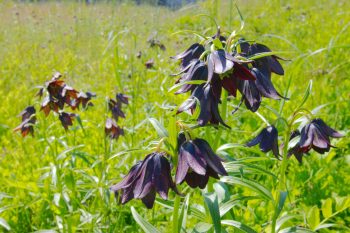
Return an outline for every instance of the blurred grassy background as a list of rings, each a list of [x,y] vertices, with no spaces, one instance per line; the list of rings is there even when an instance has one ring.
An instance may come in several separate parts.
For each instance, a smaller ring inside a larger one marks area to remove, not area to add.
[[[166,125],[173,114],[167,107],[180,104],[187,96],[175,96],[167,91],[174,84],[174,78],[168,75],[177,71],[177,66],[169,57],[182,51],[198,39],[190,34],[172,34],[180,30],[194,30],[211,35],[215,33],[215,26],[208,18],[197,15],[205,13],[214,17],[224,31],[229,32],[240,27],[239,17],[231,1],[215,1],[209,0],[174,11],[168,8],[145,5],[102,3],[88,5],[72,2],[23,3],[8,1],[0,2],[0,167],[0,215],[10,226],[14,232],[31,232],[43,229],[64,229],[70,233],[77,230],[89,232],[95,231],[111,232],[138,231],[130,212],[130,205],[136,206],[143,215],[165,232],[171,211],[157,204],[153,211],[146,212],[136,200],[125,206],[117,206],[107,187],[119,180],[137,160],[142,159],[157,134],[146,118],[154,117]],[[350,32],[350,1],[300,1],[272,1],[236,1],[245,19],[244,38],[264,43],[275,51],[285,51],[284,57],[291,60],[283,63],[286,76],[272,78],[276,87],[283,94],[291,80],[291,86],[287,94],[290,98],[283,108],[283,116],[289,116],[302,99],[309,80],[313,79],[313,91],[305,107],[313,109],[325,104],[317,114],[333,127],[347,134],[350,123],[350,79]],[[349,181],[350,177],[350,139],[346,137],[337,141],[337,148],[322,156],[312,153],[300,167],[294,158],[289,168],[288,175],[293,192],[288,211],[303,211],[314,205],[320,205],[322,200],[335,195],[346,196],[350,193]],[[27,105],[36,104],[37,111],[41,103],[35,95],[36,87],[50,78],[54,71],[60,71],[68,84],[79,90],[95,92],[94,107],[79,113],[83,121],[84,131],[77,124],[66,133],[52,113],[47,119],[39,112],[34,137],[23,138],[12,131],[21,121],[16,117]],[[108,113],[106,109],[106,97],[114,97],[117,91],[131,96],[130,104],[125,110],[127,116],[118,123],[125,128],[126,135],[110,145],[104,139],[104,124]],[[219,144],[231,142],[243,144],[262,123],[257,116],[245,110],[241,110],[234,115],[227,115],[227,122],[233,129],[223,133]],[[236,210],[239,219],[262,232],[268,211],[262,202],[251,201],[244,210]],[[261,113],[272,123],[276,118],[269,109],[280,109],[280,102],[265,99]],[[151,48],[147,42],[149,37],[154,37],[164,44],[167,49]],[[247,156],[248,151],[233,149],[228,153],[237,159]],[[345,225],[350,225],[348,211],[335,220]],[[215,132],[213,128],[200,135],[211,141]],[[150,59],[155,59],[154,69],[147,70],[143,64]],[[239,99],[230,100],[230,110],[239,103]],[[190,218],[188,225],[193,227],[197,220]],[[259,178],[268,187],[272,181]],[[139,60],[136,55],[140,50],[143,54]],[[191,117],[180,115],[177,119]],[[235,187],[237,192],[243,190]]]

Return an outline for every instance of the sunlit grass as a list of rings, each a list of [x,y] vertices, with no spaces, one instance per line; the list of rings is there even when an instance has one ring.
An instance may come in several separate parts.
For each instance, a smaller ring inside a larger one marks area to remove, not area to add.
[[[175,63],[168,58],[195,41],[195,37],[187,34],[172,34],[180,30],[192,30],[214,34],[216,29],[210,19],[197,15],[202,13],[214,15],[224,31],[228,32],[240,26],[239,16],[230,1],[210,1],[186,7],[178,11],[144,5],[139,7],[127,4],[120,5],[109,3],[89,5],[68,2],[54,3],[18,3],[6,1],[0,3],[0,146],[0,217],[4,219],[14,232],[30,232],[46,229],[69,232],[79,231],[126,232],[140,231],[131,214],[130,207],[135,206],[139,213],[164,232],[170,231],[169,222],[172,211],[157,203],[152,211],[145,210],[138,201],[133,201],[125,206],[118,205],[108,186],[119,181],[134,163],[144,157],[152,146],[151,142],[158,139],[157,134],[147,118],[156,118],[166,126],[174,112],[168,110],[171,106],[180,104],[186,96],[176,96],[167,90],[174,84],[174,78],[168,75],[177,71]],[[350,62],[350,18],[348,1],[297,1],[286,3],[282,1],[237,1],[245,20],[244,36],[247,40],[254,38],[268,45],[271,49],[284,52],[281,56],[291,60],[283,63],[286,75],[282,77],[273,76],[275,87],[293,100],[283,105],[283,115],[288,116],[301,101],[310,79],[314,81],[312,93],[305,106],[311,109],[326,105],[316,113],[334,128],[341,129],[347,135],[350,122]],[[333,196],[349,196],[350,190],[348,183],[350,176],[349,139],[346,137],[336,142],[337,148],[323,156],[311,153],[301,167],[293,158],[287,174],[292,190],[286,210],[290,213],[306,212],[314,205],[321,207],[321,201]],[[35,138],[24,137],[12,131],[21,121],[16,117],[27,105],[41,103],[35,95],[37,90],[34,86],[43,85],[55,71],[60,71],[68,83],[79,90],[95,92],[94,107],[79,113],[83,122],[84,132],[76,121],[72,129],[65,133],[56,117],[51,115],[46,119],[41,111],[37,113],[38,123],[35,127]],[[233,130],[223,132],[218,144],[233,143],[244,144],[261,124],[261,119],[244,108],[234,115],[227,114],[226,120]],[[114,142],[105,139],[104,130],[105,121],[108,116],[106,98],[115,96],[118,91],[130,96],[130,104],[125,108],[126,118],[118,122],[125,130],[125,136]],[[236,218],[260,232],[264,230],[264,223],[268,222],[270,211],[267,204],[258,200],[249,200],[240,208],[233,208]],[[281,110],[281,101],[264,100],[260,113],[270,121],[276,120],[271,109]],[[250,151],[234,148],[226,151],[232,158],[242,158],[256,154]],[[155,35],[166,47],[166,51],[156,48],[148,48],[147,39]],[[349,209],[332,220],[336,223],[349,226]],[[272,177],[257,175],[255,179],[272,189]],[[272,160],[260,164],[273,173],[278,170],[278,164]],[[213,143],[216,131],[212,129],[202,132],[202,137]],[[191,203],[204,204],[198,189],[191,197]],[[231,192],[252,195],[251,191],[234,185]],[[147,70],[143,64],[152,57],[155,61],[155,68]],[[229,101],[229,113],[239,102],[239,98]],[[189,216],[188,228],[194,227],[198,220]],[[135,56],[140,50],[142,54],[140,59]]]

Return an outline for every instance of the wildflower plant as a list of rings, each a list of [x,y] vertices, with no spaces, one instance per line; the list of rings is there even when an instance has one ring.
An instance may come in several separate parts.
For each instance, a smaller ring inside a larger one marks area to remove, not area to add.
[[[275,101],[289,101],[288,96],[281,95],[274,85],[274,75],[284,75],[283,62],[288,60],[281,57],[267,46],[243,37],[235,31],[230,34],[223,33],[219,26],[215,35],[207,36],[195,33],[201,40],[189,46],[186,50],[170,58],[179,62],[179,70],[176,75],[175,85],[168,90],[176,90],[175,95],[188,95],[187,99],[174,110],[173,118],[178,119],[184,111],[193,116],[190,120],[169,120],[169,124],[174,123],[176,130],[170,133],[156,120],[151,121],[161,138],[157,147],[141,161],[136,164],[122,180],[111,188],[122,205],[134,198],[141,199],[147,208],[153,208],[157,192],[164,201],[174,196],[173,209],[173,232],[188,232],[185,228],[186,217],[181,211],[188,207],[188,201],[191,193],[190,189],[201,190],[212,221],[203,231],[225,232],[223,225],[234,227],[246,232],[255,232],[253,229],[241,222],[230,219],[221,219],[235,205],[230,202],[222,203],[228,210],[219,207],[218,192],[214,189],[219,185],[225,190],[223,195],[230,196],[232,190],[228,187],[232,185],[242,185],[260,194],[261,198],[268,201],[268,207],[275,209],[266,228],[273,233],[280,230],[280,225],[276,225],[287,197],[289,188],[286,177],[288,161],[292,154],[301,164],[303,156],[312,149],[321,154],[329,151],[332,146],[330,137],[338,138],[343,136],[312,113],[302,107],[308,97],[311,85],[309,87],[300,106],[294,110],[290,117],[279,116],[273,123],[268,122],[258,111],[262,103],[268,99]],[[216,152],[231,144],[218,146],[223,130],[230,132],[231,126],[225,121],[227,113],[230,109],[232,114],[240,114],[243,102],[247,109],[261,118],[263,123],[260,132],[242,146],[249,147],[259,146],[262,153],[272,152],[271,160],[275,161],[280,168],[278,174],[274,174],[275,182],[271,191],[253,180],[245,178],[242,168],[262,171],[266,174],[272,174],[255,166],[238,162],[230,156],[222,157]],[[132,208],[134,218],[146,232],[158,231]],[[240,103],[236,108],[228,109],[228,101],[233,98],[240,98]],[[198,135],[204,135],[215,131],[215,140],[211,143]],[[172,195],[168,195],[169,189],[173,190]],[[301,227],[296,227],[300,230],[307,230]],[[184,201],[180,210],[182,198]],[[216,184],[213,180],[220,180]],[[213,131],[207,129],[212,127]]]

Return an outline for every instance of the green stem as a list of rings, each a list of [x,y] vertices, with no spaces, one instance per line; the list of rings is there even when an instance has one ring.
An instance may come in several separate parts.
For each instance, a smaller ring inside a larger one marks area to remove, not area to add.
[[[290,136],[291,130],[291,125],[288,124],[288,128],[285,135],[284,145],[282,157],[282,162],[279,173],[278,185],[277,190],[278,188],[279,193],[281,193],[281,191],[287,190],[286,175],[286,171],[288,163],[288,144]],[[271,226],[271,233],[275,233],[276,228],[276,224],[278,216],[278,207],[279,201],[276,201],[276,204]],[[281,198],[280,195],[279,198]]]
[[[222,101],[221,116],[224,122],[226,121],[227,109],[227,104],[228,92],[226,91],[224,91]],[[214,145],[213,143],[213,148],[216,150],[218,146],[220,139],[221,139],[222,129],[223,128],[219,127],[218,132],[215,138]]]
[[[174,202],[173,219],[173,233],[178,233],[179,231],[179,226],[178,221],[180,205],[180,196],[178,195],[176,195]]]

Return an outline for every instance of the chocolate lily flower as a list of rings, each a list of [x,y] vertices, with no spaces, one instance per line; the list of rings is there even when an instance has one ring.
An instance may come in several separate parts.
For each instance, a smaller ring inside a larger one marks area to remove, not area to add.
[[[177,83],[181,82],[180,83],[189,81],[202,80],[207,80],[208,76],[208,69],[205,63],[197,59],[194,59],[187,68],[184,68],[188,71],[187,72],[183,74],[179,80],[178,79]],[[189,91],[193,91],[194,89],[197,85],[193,84],[185,84],[174,94],[180,94],[185,93]]]
[[[127,105],[128,103],[129,105],[129,97],[121,93],[117,93],[116,96],[117,102],[120,102]]]
[[[200,58],[200,57],[205,50],[204,46],[198,43],[196,43],[192,45],[185,51],[184,52],[170,58],[177,60],[181,60],[181,65],[183,68],[188,66],[193,59],[197,59]]]
[[[112,113],[113,118],[114,118],[117,122],[119,117],[125,118],[125,114],[124,113],[121,109],[121,103],[120,101],[116,101],[112,99],[109,99],[108,103],[109,109]]]
[[[149,69],[153,68],[154,66],[154,59],[152,59],[148,60],[145,64],[146,68]]]
[[[308,124],[302,128],[301,132],[300,145],[300,151],[304,153],[308,152],[311,148],[318,152],[322,154],[329,151],[332,146],[329,137],[338,138],[343,137],[343,135],[331,128],[327,125],[325,123],[322,119],[318,118],[313,120]]]
[[[272,83],[270,79],[256,68],[252,68],[251,72],[256,79],[255,81],[247,80],[238,80],[238,89],[241,93],[246,106],[248,109],[254,112],[257,111],[260,106],[263,97],[269,98],[277,100],[282,99],[280,98],[288,99],[277,92]]]
[[[93,106],[92,102],[90,102],[92,97],[96,97],[96,94],[91,92],[79,92],[76,99],[73,99],[71,102],[71,106],[72,110],[76,110],[74,109],[79,108],[80,104],[81,104],[83,109],[85,109],[89,106]]]
[[[48,95],[43,101],[41,105],[41,107],[40,111],[43,111],[46,117],[47,116],[48,116],[51,110],[55,112],[59,112],[58,111],[61,105],[60,106],[57,100],[55,100],[51,99]]]
[[[66,129],[64,130],[68,130],[68,127],[73,125],[73,120],[76,116],[76,114],[72,113],[61,112],[59,116],[59,121],[60,119],[62,126]]]
[[[182,104],[178,109],[177,114],[189,110],[194,111],[196,107],[197,101],[198,100],[200,104],[200,113],[197,120],[199,126],[204,126],[209,122],[213,124],[218,124],[220,123],[226,127],[231,128],[226,124],[225,124],[219,113],[218,104],[219,106],[221,91],[221,83],[218,77],[212,80],[216,80],[212,84],[206,85],[203,84],[196,87],[192,93],[191,97]]]
[[[202,139],[196,138],[196,139],[183,142],[179,148],[179,152],[178,163],[175,180],[176,184],[179,184],[185,181],[190,187],[194,188],[198,187],[202,189],[207,185],[209,177],[219,179],[219,175],[228,175],[222,164],[222,160],[214,153],[210,146],[206,141]]]
[[[147,208],[151,209],[154,204],[156,193],[158,193],[162,199],[166,200],[168,198],[168,194],[169,188],[178,193],[174,183],[172,180],[170,171],[171,171],[170,163],[166,157],[166,153],[162,152],[155,152],[146,156],[146,158],[142,161],[133,166],[127,176],[125,176],[123,180],[117,184],[112,186],[110,189],[116,193],[121,189],[121,196],[120,201],[123,205],[134,198],[139,199],[145,204]]]
[[[112,139],[118,139],[120,135],[124,135],[124,130],[117,125],[113,119],[108,118],[106,122],[105,128],[105,132],[106,136],[108,136]]]
[[[260,150],[264,152],[267,152],[271,150],[276,158],[280,157],[279,156],[278,143],[278,133],[277,129],[273,126],[269,126],[265,128],[256,136],[256,137],[246,144],[246,146],[251,147],[260,144]]]
[[[254,61],[253,66],[257,68],[268,77],[270,77],[272,72],[279,75],[284,75],[284,71],[283,68],[279,62],[278,59],[283,59],[275,55],[270,55],[272,56],[268,56],[257,59]],[[261,44],[255,43],[251,45],[250,46],[248,52],[249,55],[254,55],[260,53],[264,53],[271,52],[271,50],[266,46]]]
[[[302,163],[302,158],[304,153],[300,150],[300,140],[296,142],[288,151],[288,157],[291,157],[289,156],[294,155],[296,159],[297,159],[300,164]],[[289,141],[291,142],[295,138],[300,136],[300,131],[298,130],[296,130],[291,133]]]
[[[22,137],[24,137],[28,135],[30,133],[33,137],[34,133],[34,129],[33,126],[36,122],[36,117],[35,115],[36,111],[34,107],[35,106],[29,106],[23,110],[19,115],[20,117],[21,115],[22,120],[21,124],[14,129],[14,131],[18,131],[21,130]]]

